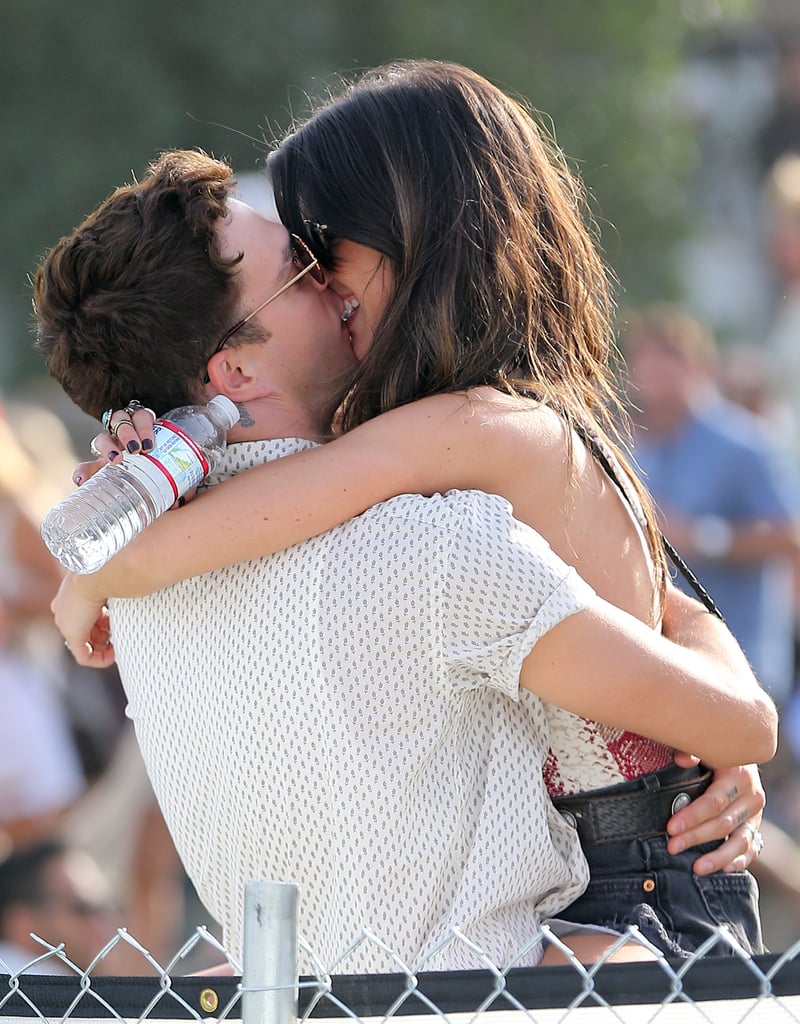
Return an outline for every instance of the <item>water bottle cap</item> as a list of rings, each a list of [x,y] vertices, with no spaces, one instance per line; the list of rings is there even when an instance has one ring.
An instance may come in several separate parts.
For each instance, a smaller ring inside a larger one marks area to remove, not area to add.
[[[240,419],[240,413],[236,406],[227,396],[222,395],[218,395],[210,400],[209,405],[213,405],[216,410],[220,413],[224,421],[225,430],[230,429],[238,423]]]

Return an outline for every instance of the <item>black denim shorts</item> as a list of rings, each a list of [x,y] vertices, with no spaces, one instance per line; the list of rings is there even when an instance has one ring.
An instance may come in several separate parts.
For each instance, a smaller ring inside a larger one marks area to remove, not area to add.
[[[725,925],[742,949],[753,955],[763,952],[757,883],[748,871],[697,876],[692,871],[693,860],[719,846],[718,842],[697,846],[677,855],[667,853],[665,835],[643,839],[587,844],[584,850],[589,864],[591,878],[586,892],[557,916],[567,921],[608,926],[621,931],[629,925],[637,925],[644,936],[667,956],[688,957],[715,933],[715,926]],[[727,955],[735,952],[726,941],[718,941],[708,955]]]

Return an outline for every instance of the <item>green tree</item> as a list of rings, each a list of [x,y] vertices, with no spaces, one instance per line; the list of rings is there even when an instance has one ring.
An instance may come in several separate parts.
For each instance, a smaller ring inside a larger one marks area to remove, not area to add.
[[[695,159],[692,129],[675,98],[675,81],[687,38],[698,30],[697,16],[708,10],[717,18],[746,15],[747,0],[684,1],[666,0],[492,0],[405,0],[404,4],[343,0],[292,5],[267,0],[226,0],[225,4],[140,0],[134,5],[92,0],[2,0],[4,31],[0,37],[0,84],[4,97],[4,243],[0,250],[0,382],[5,389],[42,370],[29,331],[30,289],[27,276],[43,253],[117,184],[137,174],[158,151],[173,146],[199,146],[230,158],[240,172],[260,165],[267,145],[306,104],[306,95],[322,93],[335,76],[400,56],[451,59],[466,63],[528,100],[555,123],[558,143],[581,171],[591,195],[609,259],[632,300],[670,293],[670,256],[688,218],[685,185]]]

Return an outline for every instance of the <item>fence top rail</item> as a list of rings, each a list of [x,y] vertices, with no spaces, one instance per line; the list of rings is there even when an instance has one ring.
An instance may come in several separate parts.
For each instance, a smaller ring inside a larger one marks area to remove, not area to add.
[[[298,989],[298,1016],[305,1018],[414,1016],[574,1007],[578,1005],[657,1005],[677,1001],[753,1000],[800,995],[800,956],[776,954],[747,958],[708,955],[692,960],[603,965],[598,969],[581,976],[572,966],[516,968],[501,973],[486,971],[369,975],[336,975],[324,978],[300,977]],[[77,974],[73,977],[0,974],[0,1016],[48,1019],[159,1019],[216,1020],[241,1018],[241,978],[213,976],[171,977],[111,977]]]

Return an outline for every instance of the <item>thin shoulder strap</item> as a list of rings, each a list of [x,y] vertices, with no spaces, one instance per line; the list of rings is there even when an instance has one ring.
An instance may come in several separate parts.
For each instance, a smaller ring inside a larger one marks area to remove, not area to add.
[[[630,492],[628,486],[622,481],[613,464],[610,454],[605,451],[600,441],[587,426],[575,420],[571,420],[573,427],[578,435],[594,456],[631,506],[638,519],[641,515],[639,503]],[[713,599],[706,589],[663,533],[659,531],[660,538],[666,553],[674,565],[684,577],[707,610],[724,622],[724,618]]]

